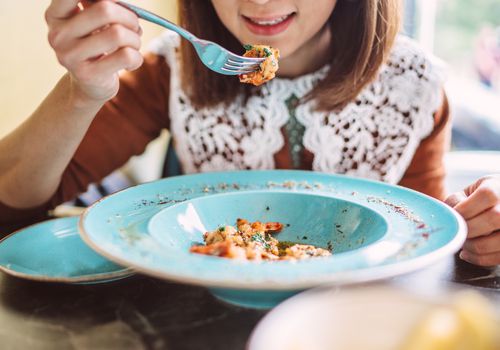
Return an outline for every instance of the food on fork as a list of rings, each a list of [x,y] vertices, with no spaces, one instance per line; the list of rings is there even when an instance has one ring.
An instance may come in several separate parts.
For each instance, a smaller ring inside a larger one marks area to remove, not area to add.
[[[191,247],[190,252],[234,259],[251,260],[301,260],[313,257],[319,257],[330,256],[331,252],[325,249],[303,244],[298,244],[284,241],[280,242],[270,234],[279,233],[283,228],[283,224],[278,222],[271,222],[263,223],[258,221],[251,223],[244,219],[237,219],[236,227],[228,225],[222,226],[213,231],[207,232],[203,235],[204,241],[206,245],[196,245]]]
[[[254,84],[252,85],[258,86],[274,78],[275,74],[278,69],[279,50],[265,45],[243,45],[246,51],[243,57],[249,57],[266,58],[260,65],[259,70],[249,73],[243,74],[239,76],[240,82]]]

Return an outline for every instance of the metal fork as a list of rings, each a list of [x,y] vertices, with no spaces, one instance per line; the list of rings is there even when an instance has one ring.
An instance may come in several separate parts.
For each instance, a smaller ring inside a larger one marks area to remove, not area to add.
[[[252,72],[258,70],[260,65],[264,60],[264,58],[258,58],[244,57],[233,53],[213,42],[200,39],[188,31],[176,25],[168,20],[149,11],[123,1],[119,1],[116,3],[135,13],[140,18],[159,25],[176,32],[190,42],[194,47],[202,62],[210,69],[218,73],[226,75],[238,75]]]

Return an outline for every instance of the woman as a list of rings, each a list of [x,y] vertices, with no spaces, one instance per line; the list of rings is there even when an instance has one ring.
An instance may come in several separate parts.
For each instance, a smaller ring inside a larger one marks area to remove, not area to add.
[[[281,50],[279,77],[259,88],[240,85],[236,78],[218,75],[203,67],[188,44],[172,34],[166,34],[154,43],[151,54],[142,57],[139,51],[141,30],[137,19],[133,14],[109,0],[81,3],[77,0],[53,0],[46,13],[50,42],[60,62],[68,71],[41,105],[26,122],[0,142],[0,220],[4,222],[41,215],[48,209],[84,191],[89,183],[99,180],[137,154],[164,128],[169,128],[184,172],[237,169],[300,168],[368,177],[410,187],[444,200],[442,159],[447,143],[448,110],[439,75],[431,61],[409,40],[398,36],[398,0],[317,0],[312,7],[309,0],[181,0],[179,4],[182,25],[200,37],[215,41],[235,52],[241,52],[242,43],[268,44]],[[497,176],[479,180],[463,192],[446,199],[468,221],[469,237],[461,254],[463,259],[479,265],[500,265],[500,181]],[[120,70],[130,71],[119,77]]]

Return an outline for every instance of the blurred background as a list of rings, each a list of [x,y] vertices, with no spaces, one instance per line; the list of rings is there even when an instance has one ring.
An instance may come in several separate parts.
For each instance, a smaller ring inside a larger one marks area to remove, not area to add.
[[[447,167],[447,187],[450,192],[461,190],[481,176],[500,172],[500,0],[405,0],[404,32],[418,41],[427,50],[445,62],[446,78],[445,90],[449,99],[453,119],[452,138],[452,147],[445,159]]]
[[[500,150],[500,1],[496,0],[406,0],[405,32],[416,39],[427,49],[443,60],[447,66],[447,80],[445,88],[450,99],[454,119],[453,138],[454,149],[469,149]]]
[[[500,145],[500,0],[405,0],[404,32],[419,41],[423,47],[444,61],[446,68],[447,81],[445,88],[451,104],[453,119],[453,150],[446,159],[450,174],[448,188],[453,191],[461,188],[480,175],[500,171]],[[50,1],[46,0],[0,1],[0,29],[3,34],[1,40],[2,52],[0,70],[0,103],[2,110],[0,117],[0,138],[27,118],[53,86],[63,73],[47,43],[43,14]],[[134,182],[150,181],[160,176],[168,136],[166,134],[150,146],[145,156],[133,160],[126,168],[125,173],[127,178]],[[175,0],[141,0],[140,5],[173,20],[176,14]],[[145,44],[163,29],[148,23],[143,23]]]

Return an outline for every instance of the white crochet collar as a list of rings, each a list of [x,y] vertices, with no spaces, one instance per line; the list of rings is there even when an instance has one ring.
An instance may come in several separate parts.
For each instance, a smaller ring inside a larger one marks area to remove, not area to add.
[[[377,79],[366,87],[356,99],[339,112],[315,112],[314,100],[299,104],[295,112],[297,120],[305,127],[303,145],[314,154],[313,170],[326,172],[346,174],[396,183],[402,178],[421,140],[430,134],[434,125],[434,113],[442,103],[442,76],[432,61],[410,40],[399,36],[388,62],[383,66]],[[165,56],[171,70],[170,109],[171,131],[178,156],[186,173],[243,169],[271,169],[275,167],[274,156],[285,144],[282,129],[290,117],[286,102],[292,95],[300,98],[307,94],[328,72],[328,66],[294,79],[276,78],[263,86],[258,96],[251,96],[245,105],[242,98],[238,98],[228,106],[219,105],[213,108],[195,109],[181,88],[176,50],[179,44],[179,36],[168,32],[153,43],[152,51]]]

